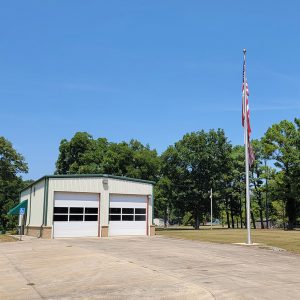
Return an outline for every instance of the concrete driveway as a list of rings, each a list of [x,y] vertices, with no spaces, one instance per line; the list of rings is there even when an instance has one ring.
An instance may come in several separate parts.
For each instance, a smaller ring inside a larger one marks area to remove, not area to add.
[[[157,236],[152,238],[140,237],[132,237],[93,239],[71,239],[41,240],[29,238],[21,242],[0,244],[0,299],[184,299],[300,299],[300,256],[284,252],[276,252],[269,250],[243,246],[214,244],[172,239]]]

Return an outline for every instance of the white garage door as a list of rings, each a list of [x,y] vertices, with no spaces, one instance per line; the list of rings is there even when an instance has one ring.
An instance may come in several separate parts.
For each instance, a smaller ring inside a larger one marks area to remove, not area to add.
[[[109,236],[128,235],[147,235],[147,227],[146,223],[147,219],[147,196],[118,195],[110,195],[109,222]]]
[[[54,197],[54,213],[53,217],[54,237],[79,237],[98,236],[99,224],[99,195],[90,193],[77,193],[55,192]]]

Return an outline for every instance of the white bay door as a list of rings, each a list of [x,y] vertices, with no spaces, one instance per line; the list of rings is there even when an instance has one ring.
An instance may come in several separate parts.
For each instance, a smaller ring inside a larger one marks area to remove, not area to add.
[[[99,194],[89,193],[55,192],[54,197],[53,231],[55,237],[81,237],[98,236],[99,230]]]
[[[109,220],[109,236],[132,235],[147,235],[147,196],[141,195],[114,195],[110,194]]]

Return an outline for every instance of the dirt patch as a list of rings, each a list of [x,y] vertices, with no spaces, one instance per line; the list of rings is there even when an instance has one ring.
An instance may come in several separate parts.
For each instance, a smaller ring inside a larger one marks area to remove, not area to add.
[[[17,240],[17,239],[9,235],[3,234],[1,234],[0,237],[0,243],[5,242],[16,242]]]

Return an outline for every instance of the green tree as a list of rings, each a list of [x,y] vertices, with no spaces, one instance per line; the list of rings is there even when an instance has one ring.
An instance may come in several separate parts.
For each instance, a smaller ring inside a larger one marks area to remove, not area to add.
[[[24,187],[24,184],[21,177],[17,176],[21,173],[28,173],[28,168],[23,156],[16,151],[13,147],[11,143],[3,137],[0,137],[0,229],[4,230],[11,229],[16,225],[16,218],[7,215],[7,212],[18,203],[19,199],[19,190]]]
[[[88,174],[105,173],[114,175],[125,176],[150,180],[157,180],[160,166],[160,161],[155,149],[150,149],[149,145],[144,145],[136,140],[132,140],[128,143],[125,142],[117,143],[108,142],[106,138],[101,138],[94,140],[92,136],[85,132],[77,132],[70,141],[63,139],[60,144],[58,159],[56,163],[56,174]]]
[[[59,174],[76,173],[80,173],[80,167],[84,167],[86,160],[85,154],[93,149],[94,141],[91,135],[85,132],[77,132],[69,142],[65,139],[62,140],[59,147],[59,155],[58,159],[56,163],[56,173]]]
[[[282,199],[285,203],[286,214],[288,219],[288,229],[293,229],[296,223],[297,217],[297,212],[299,209],[299,191],[297,187],[298,176],[300,167],[299,135],[299,119],[295,119],[295,124],[286,120],[284,120],[277,124],[272,125],[267,131],[263,139],[264,147],[264,151],[269,157],[271,159],[275,161],[274,165],[280,172],[282,176],[275,178],[281,178],[277,185],[281,187],[281,195]]]
[[[162,172],[165,177],[169,178],[175,190],[176,197],[172,201],[175,207],[183,211],[192,213],[195,221],[195,229],[199,229],[200,221],[210,209],[209,190],[218,186],[218,182],[221,178],[223,173],[227,172],[230,152],[230,145],[226,138],[223,130],[219,129],[218,131],[211,130],[207,133],[203,131],[193,132],[185,135],[180,141],[176,142],[174,146],[170,146],[162,155]],[[219,206],[215,204],[215,210]]]
[[[172,200],[174,199],[175,195],[175,191],[173,187],[172,183],[170,179],[166,177],[161,177],[154,187],[155,202],[154,213],[156,217],[163,218],[164,222],[164,226],[166,227],[169,220],[169,216],[171,208],[173,205]]]
[[[256,202],[258,210],[259,217],[262,229],[264,229],[264,219],[265,205],[264,201],[265,187],[265,181],[264,181],[266,169],[267,167],[264,166],[264,157],[263,146],[260,140],[254,140],[251,142],[255,155],[255,160],[253,166],[251,167],[250,182],[253,187],[252,192],[253,190],[253,195],[251,203],[251,207],[253,212],[254,205],[253,200]]]

